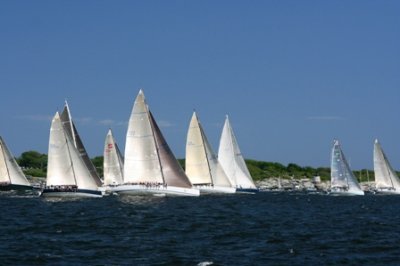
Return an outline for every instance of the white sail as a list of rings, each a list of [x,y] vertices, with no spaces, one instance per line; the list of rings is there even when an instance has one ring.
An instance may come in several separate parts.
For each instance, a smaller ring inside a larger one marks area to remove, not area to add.
[[[108,186],[109,185],[115,185],[123,183],[123,160],[122,155],[116,142],[112,134],[113,133],[110,128],[106,137],[104,149],[104,185]]]
[[[375,181],[376,187],[378,191],[381,189],[385,189],[389,191],[392,190],[396,191],[400,194],[400,182],[399,178],[394,170],[390,164],[380,144],[376,138],[374,145],[374,150],[373,157],[374,163]]]
[[[75,125],[72,120],[70,110],[67,102],[65,102],[65,105],[63,111],[60,116],[63,125],[65,130],[67,133],[71,138],[74,145],[78,151],[80,156],[85,164],[91,175],[96,182],[97,186],[101,186],[101,181],[93,164],[89,157],[81,139],[79,135]]]
[[[161,168],[159,156],[156,145],[155,140],[149,118],[149,114],[144,95],[141,89],[135,100],[131,115],[129,121],[128,129],[126,138],[124,170],[124,183],[164,183]]]
[[[193,185],[203,185],[210,184],[223,187],[232,187],[232,186],[210,145],[195,112],[194,112],[191,119],[187,137],[185,167],[186,173]]]
[[[31,185],[25,176],[23,172],[19,166],[2,138],[0,136],[0,183],[9,183],[15,185],[31,186]]]
[[[66,133],[59,114],[57,111],[52,121],[50,132],[48,158],[48,166],[46,184],[48,186],[64,186],[75,185],[80,189],[97,190],[98,188],[96,181],[91,175],[74,144],[70,135]]]
[[[219,148],[218,153],[218,159],[225,172],[232,184],[238,188],[245,188],[256,189],[255,185],[241,153],[235,136],[228,117],[227,115],[226,117],[224,125],[220,140]]]
[[[331,160],[331,190],[339,190],[345,194],[352,194],[363,195],[364,193],[349,166],[342,151],[338,140],[334,140],[334,145],[332,149]]]
[[[205,147],[204,144],[202,133],[198,119],[196,113],[194,112],[191,119],[187,136],[186,151],[185,167],[185,171],[190,180],[192,184],[212,184],[211,174]]]

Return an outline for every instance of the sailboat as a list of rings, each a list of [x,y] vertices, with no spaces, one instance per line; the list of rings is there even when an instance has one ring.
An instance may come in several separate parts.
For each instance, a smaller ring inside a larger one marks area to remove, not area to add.
[[[247,167],[244,159],[240,151],[237,141],[230,123],[228,116],[226,117],[224,125],[220,140],[219,148],[218,153],[218,159],[221,165],[230,181],[232,186],[236,187],[236,192],[242,192],[253,193],[258,192],[258,190],[254,183],[249,171]]]
[[[49,139],[48,162],[48,166],[46,182],[46,186],[41,195],[47,197],[101,197],[102,193],[98,189],[98,180],[94,179],[77,149],[74,144],[71,136],[66,130],[62,123],[59,113],[57,112],[52,120]]]
[[[207,139],[203,129],[198,119],[196,112],[194,112],[191,119],[187,136],[185,168],[187,175],[194,186],[200,189],[201,192],[206,193],[235,193],[236,189],[231,183],[212,149],[210,144]]]
[[[364,195],[364,191],[361,188],[356,178],[350,168],[345,157],[338,140],[335,140],[332,150],[331,157],[331,185],[330,189],[329,194],[336,195]]]
[[[3,139],[0,136],[0,151],[1,149],[0,156],[0,191],[13,190],[29,190],[33,189],[33,188],[14,158]]]
[[[124,162],[123,184],[112,188],[112,191],[122,194],[158,194],[188,196],[200,196],[200,191],[194,188],[166,142],[155,120],[146,103],[144,93],[140,90],[135,100],[129,122],[126,139]]]
[[[79,135],[75,125],[73,122],[71,115],[70,109],[66,100],[65,103],[63,111],[60,116],[63,125],[66,132],[71,138],[73,142],[74,146],[75,146],[79,153],[79,155],[82,159],[90,173],[92,177],[96,182],[99,188],[102,184],[101,180],[92,162],[89,157],[87,152]]]
[[[115,186],[123,183],[123,169],[124,167],[123,158],[119,148],[113,136],[111,129],[110,128],[106,136],[104,150],[104,154],[103,152],[104,158],[103,168],[104,176],[104,187]]]
[[[374,162],[375,182],[376,190],[374,191],[378,193],[393,194],[400,194],[400,182],[399,178],[394,170],[390,164],[380,144],[376,138],[374,145],[374,149],[373,158]]]

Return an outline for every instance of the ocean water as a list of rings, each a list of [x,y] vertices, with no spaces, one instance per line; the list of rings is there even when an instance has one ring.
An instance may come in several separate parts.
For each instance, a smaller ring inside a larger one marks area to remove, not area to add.
[[[185,197],[126,197],[111,196],[98,199],[58,200],[48,200],[34,196],[24,196],[7,193],[0,195],[1,216],[0,221],[0,265],[7,265],[400,265],[400,197],[369,195],[362,197],[340,197],[287,193],[268,193],[252,195],[210,195],[197,198]]]

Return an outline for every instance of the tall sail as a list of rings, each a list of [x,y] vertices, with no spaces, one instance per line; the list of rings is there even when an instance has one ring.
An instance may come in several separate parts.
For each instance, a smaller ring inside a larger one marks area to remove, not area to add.
[[[19,166],[2,138],[0,136],[0,183],[9,183],[15,185],[31,186],[31,185],[25,176],[23,172]]]
[[[217,186],[228,187],[232,186],[210,145],[195,112],[194,112],[192,116],[188,131],[186,149],[186,157],[185,166],[186,173],[193,185],[206,184],[211,184]]]
[[[115,185],[123,183],[123,160],[122,155],[116,142],[112,134],[113,133],[110,128],[106,137],[104,149],[104,185],[108,186],[109,185]]]
[[[186,151],[185,167],[185,171],[190,180],[194,185],[199,184],[212,184],[212,179],[210,169],[206,152],[203,140],[202,131],[196,113],[194,112],[191,119],[187,136]]]
[[[69,107],[67,102],[65,102],[65,105],[63,111],[60,116],[63,125],[67,133],[71,138],[74,145],[77,149],[79,153],[79,156],[83,158],[82,159],[94,180],[95,180],[98,186],[101,186],[101,181],[93,164],[88,155],[81,139],[79,135],[75,125],[72,120]]]
[[[159,183],[164,183],[159,156],[149,117],[149,112],[142,89],[140,90],[135,100],[129,122],[126,139],[124,170],[124,183],[140,183],[144,182]]]
[[[185,173],[173,154],[162,134],[155,120],[146,103],[143,91],[140,90],[135,100],[129,121],[126,140],[124,164],[123,184],[106,188],[119,194],[129,194],[133,195],[142,194],[169,194],[183,196],[200,196],[200,191],[193,187]]]
[[[96,180],[91,175],[75,146],[71,137],[65,130],[58,112],[57,111],[52,121],[50,132],[48,158],[48,166],[46,184],[48,186],[61,186],[76,185],[80,189],[97,190],[98,186]]]
[[[152,126],[154,135],[158,149],[161,167],[165,183],[169,186],[174,186],[187,188],[191,188],[192,184],[182,168],[168,145],[161,132],[151,112],[149,110],[149,116],[150,122]]]
[[[338,140],[334,140],[334,145],[332,149],[331,160],[331,188],[342,188],[348,191],[363,194],[363,192],[361,188],[349,166],[343,152],[342,151]]]
[[[377,189],[392,189],[400,192],[400,182],[399,178],[394,170],[390,164],[380,144],[376,138],[374,145],[374,149],[373,158],[374,162],[375,182]]]
[[[233,186],[244,188],[249,188],[256,189],[255,185],[241,153],[235,136],[228,117],[227,115],[226,117],[224,125],[220,140],[219,148],[218,153],[218,159]]]

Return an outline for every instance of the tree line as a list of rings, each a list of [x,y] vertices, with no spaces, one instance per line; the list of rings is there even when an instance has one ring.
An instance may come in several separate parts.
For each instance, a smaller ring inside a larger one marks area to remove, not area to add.
[[[286,166],[277,162],[270,162],[247,159],[245,160],[250,173],[255,181],[261,180],[273,177],[290,178],[300,179],[303,178],[312,178],[315,176],[320,176],[322,180],[330,180],[330,167],[320,167],[316,168],[308,166],[303,167],[291,162]],[[16,158],[17,162],[21,167],[26,175],[37,177],[45,177],[47,170],[47,154],[43,154],[36,151],[28,151],[21,154],[21,156]],[[372,170],[364,169],[352,171],[360,182],[374,181],[374,173]],[[97,156],[91,159],[100,176],[103,176],[103,156]],[[179,164],[184,168],[185,164],[185,159],[178,159]]]

